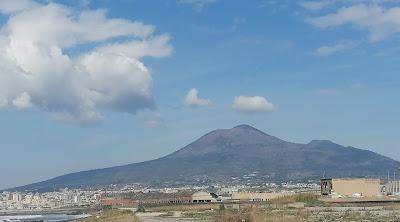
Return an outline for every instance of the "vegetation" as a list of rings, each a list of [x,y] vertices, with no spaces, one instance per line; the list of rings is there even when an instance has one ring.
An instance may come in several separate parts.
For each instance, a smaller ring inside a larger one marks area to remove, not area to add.
[[[269,202],[271,204],[275,204],[286,205],[291,203],[300,202],[305,204],[305,206],[321,206],[324,204],[323,202],[319,200],[319,195],[311,193],[300,193],[298,194],[285,196],[279,197]]]
[[[126,210],[105,210],[107,211],[103,211],[97,215],[90,217],[78,220],[77,222],[139,222],[140,220],[136,217],[132,211]]]
[[[400,222],[400,216],[399,212],[386,213],[370,211],[371,210],[354,211],[350,210],[333,212],[329,211],[322,211],[292,210],[288,209],[284,210],[279,210],[263,209],[253,207],[241,210],[230,210],[220,211],[211,222],[311,222],[334,221],[345,222],[349,221],[358,222]]]
[[[291,203],[304,203],[307,205],[317,203],[318,199],[312,194],[301,194],[278,198],[274,203],[250,203],[238,204],[234,203],[230,204],[210,204],[190,205],[170,206],[151,208],[147,208],[145,213],[138,213],[139,220],[132,211],[114,210],[104,210],[97,215],[89,218],[79,220],[78,222],[139,222],[140,220],[147,221],[190,221],[197,220],[202,222],[206,221],[215,222],[315,222],[332,221],[345,222],[349,221],[358,222],[400,222],[400,204],[393,204],[382,206],[370,205],[372,206],[347,206],[343,205],[333,206],[326,205],[326,206],[309,207],[305,206],[299,208],[291,207]]]
[[[220,209],[220,205],[214,204],[195,204],[191,205],[171,205],[155,207],[150,207],[145,209],[146,213],[147,211],[152,212],[164,212],[179,211],[183,212],[198,211],[198,212],[210,210],[218,210]]]
[[[212,222],[244,222],[242,221],[249,222],[296,222],[303,221],[303,218],[298,216],[299,215],[283,214],[275,213],[271,211],[267,211],[255,208],[249,208],[251,209],[241,210],[242,211],[236,210],[229,210],[221,211],[215,218]]]

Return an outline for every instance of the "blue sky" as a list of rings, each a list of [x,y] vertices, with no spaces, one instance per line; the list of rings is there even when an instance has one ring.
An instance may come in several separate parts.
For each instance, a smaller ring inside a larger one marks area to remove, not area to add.
[[[70,172],[119,165],[161,157],[182,147],[211,130],[230,127],[245,123],[285,140],[306,143],[313,139],[328,139],[344,145],[369,149],[399,160],[398,134],[400,130],[399,71],[400,2],[393,0],[266,1],[188,0],[142,1],[118,0],[82,1],[74,0],[33,2],[28,0],[21,0],[20,5],[15,5],[15,1],[4,1],[0,6],[2,30],[0,36],[0,133],[1,137],[0,188],[4,188],[39,181]]]

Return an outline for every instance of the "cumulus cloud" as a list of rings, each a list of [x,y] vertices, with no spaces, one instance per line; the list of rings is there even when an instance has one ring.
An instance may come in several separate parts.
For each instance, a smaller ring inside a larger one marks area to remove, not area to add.
[[[194,88],[190,90],[185,97],[185,99],[184,101],[187,106],[194,107],[198,107],[207,106],[211,105],[211,101],[207,99],[200,98],[198,95],[198,90]]]
[[[236,111],[249,114],[250,113],[260,113],[269,112],[277,110],[277,107],[266,99],[266,98],[259,96],[248,97],[246,96],[239,96],[235,98],[233,102],[233,107]]]
[[[13,13],[38,6],[39,4],[36,3],[30,0],[1,0],[0,3],[0,13],[5,14]]]
[[[24,92],[23,93],[12,101],[12,104],[16,107],[21,109],[30,108],[32,106],[31,99],[30,95],[28,93]]]
[[[129,42],[121,43],[115,43],[103,46],[97,49],[99,52],[104,53],[115,54],[120,55],[137,58],[142,58],[143,56],[162,57],[168,56],[172,52],[172,47],[168,43],[170,40],[170,36],[166,34],[164,34],[151,38],[147,40],[134,40]]]
[[[358,4],[340,8],[334,13],[316,17],[308,19],[309,22],[317,27],[321,28],[325,28],[349,24],[359,29],[367,30],[369,33],[369,38],[370,42],[374,42],[379,41],[388,37],[392,35],[400,32],[400,7],[386,7],[376,4]]]
[[[330,56],[335,54],[340,53],[353,49],[356,45],[355,43],[348,41],[344,41],[333,45],[327,46],[322,46],[317,49],[316,49],[314,54],[320,56]]]
[[[0,2],[0,12],[6,13],[7,19],[0,33],[0,107],[9,106],[24,109],[32,107],[48,112],[54,119],[81,122],[94,122],[102,119],[101,110],[105,109],[131,113],[135,113],[140,110],[154,108],[152,93],[152,76],[147,66],[140,60],[144,57],[164,57],[170,55],[172,48],[169,43],[170,37],[166,34],[156,35],[154,26],[124,19],[108,18],[105,10],[88,10],[78,11],[63,5],[53,3],[41,4],[33,1],[23,0],[19,1],[5,0]],[[68,54],[69,49],[75,49],[78,53]]]

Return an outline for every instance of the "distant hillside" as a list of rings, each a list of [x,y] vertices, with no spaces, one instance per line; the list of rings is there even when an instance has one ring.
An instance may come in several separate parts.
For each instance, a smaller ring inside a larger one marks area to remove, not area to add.
[[[307,144],[291,143],[269,135],[248,125],[241,125],[230,129],[223,129],[212,131],[185,147],[167,156],[154,160],[109,168],[86,171],[68,174],[45,181],[24,186],[14,189],[23,190],[33,190],[50,188],[75,187],[91,185],[99,185],[133,183],[170,183],[183,182],[192,183],[198,181],[230,181],[234,178],[249,174],[255,173],[256,177],[266,180],[288,180],[315,179],[319,178],[324,174],[328,176],[343,176],[350,177],[379,176],[386,175],[388,170],[396,170],[400,165],[397,161],[370,151],[349,147],[345,147],[326,140],[314,140]]]

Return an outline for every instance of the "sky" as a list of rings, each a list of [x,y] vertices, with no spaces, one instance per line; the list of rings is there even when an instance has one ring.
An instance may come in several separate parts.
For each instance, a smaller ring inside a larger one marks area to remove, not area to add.
[[[175,151],[214,129],[230,128],[240,124],[249,124],[267,133],[292,142],[307,143],[314,139],[327,139],[343,145],[367,149],[399,160],[400,104],[400,1],[392,0],[292,0],[153,0],[62,0],[58,1],[0,0],[0,189],[36,182],[71,172],[107,167],[143,161],[160,157]]]

